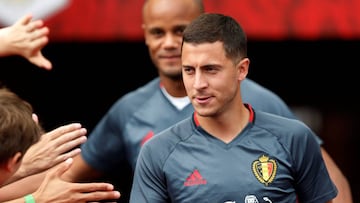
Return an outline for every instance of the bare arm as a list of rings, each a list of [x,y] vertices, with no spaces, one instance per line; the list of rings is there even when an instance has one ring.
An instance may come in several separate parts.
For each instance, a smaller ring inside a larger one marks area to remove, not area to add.
[[[329,172],[331,178],[336,186],[338,190],[338,194],[336,198],[334,199],[333,199],[332,203],[353,203],[351,189],[349,184],[348,181],[339,168],[334,161],[326,151],[325,149],[321,148],[323,158],[325,162],[327,168]]]
[[[72,183],[64,181],[60,178],[63,173],[70,168],[72,163],[72,159],[68,159],[67,161],[59,165],[60,166],[50,170],[46,175],[45,179],[37,190],[33,194],[34,199],[38,203],[49,203],[47,202],[55,203],[59,202],[76,203],[85,203],[90,201],[111,200],[120,198],[120,194],[118,191],[114,191],[113,185],[106,183]],[[20,198],[6,202],[9,203],[23,203],[25,198],[21,197]]]
[[[69,170],[66,171],[62,176],[63,179],[70,182],[87,182],[95,180],[102,177],[103,173],[101,172],[96,170],[87,164],[83,158],[80,152],[80,154],[74,157],[74,162]]]
[[[41,173],[39,173],[35,175],[29,176],[20,180],[19,180],[7,185],[0,188],[0,202],[3,202],[15,199],[20,198],[28,194],[32,193],[38,189],[41,183],[44,179],[47,171]]]
[[[30,62],[39,67],[48,70],[52,70],[52,65],[50,61],[44,57],[41,51],[44,46],[48,43],[48,38],[49,30],[44,24],[42,20],[38,20],[32,21],[32,16],[29,14],[24,16],[12,25],[0,29],[0,56],[4,56],[17,55],[21,56],[25,58]]]
[[[38,189],[45,177],[47,171],[40,173],[24,178],[18,181],[12,183],[0,188],[0,202],[7,201],[14,199],[23,197],[24,195],[32,193]],[[70,182],[90,182],[90,180],[95,180],[100,177],[101,173],[100,173],[93,169],[88,165],[86,163],[82,158],[80,154],[74,157],[74,160],[71,166],[67,171],[62,174],[62,180]]]

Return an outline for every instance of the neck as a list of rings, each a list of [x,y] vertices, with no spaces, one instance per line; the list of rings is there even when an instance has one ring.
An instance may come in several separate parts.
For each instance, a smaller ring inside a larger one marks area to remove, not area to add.
[[[187,96],[185,88],[182,80],[174,79],[173,79],[162,77],[160,80],[162,85],[165,89],[168,94],[174,97],[183,97]]]
[[[237,104],[241,107],[234,109],[230,111],[223,112],[216,116],[202,117],[198,115],[198,120],[202,128],[210,134],[226,143],[230,142],[237,137],[246,126],[249,122],[250,114],[249,110],[242,104],[241,105]]]
[[[0,178],[0,187],[2,187],[6,184],[7,180],[9,177],[7,174],[8,174],[8,172],[2,168],[0,170],[0,175],[1,173]]]

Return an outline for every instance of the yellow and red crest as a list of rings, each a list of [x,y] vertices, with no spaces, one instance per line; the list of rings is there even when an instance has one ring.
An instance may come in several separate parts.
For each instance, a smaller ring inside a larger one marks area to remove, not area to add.
[[[267,186],[273,181],[276,175],[277,169],[277,164],[275,160],[274,159],[270,159],[268,156],[262,155],[259,158],[252,163],[252,170],[255,176],[258,180],[260,182],[266,185]]]

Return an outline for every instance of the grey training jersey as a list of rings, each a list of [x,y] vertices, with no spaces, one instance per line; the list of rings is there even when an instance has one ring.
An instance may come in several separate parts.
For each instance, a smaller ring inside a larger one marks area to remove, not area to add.
[[[144,143],[154,135],[182,120],[190,116],[194,110],[191,104],[180,110],[173,106],[161,91],[159,78],[155,78],[144,86],[137,89],[125,95],[114,104],[89,135],[88,140],[82,146],[82,156],[89,165],[98,170],[104,172],[117,172],[125,163],[129,163],[134,169],[138,154],[143,143]],[[295,118],[287,106],[277,95],[261,86],[249,79],[245,79],[241,84],[242,97],[244,102],[251,104],[253,108],[291,118]]]
[[[136,167],[133,185],[129,203],[163,203],[168,202],[177,203],[194,202],[229,203],[295,203],[298,197],[301,202],[325,202],[337,196],[337,191],[329,176],[322,158],[319,145],[314,138],[313,132],[301,122],[258,111],[252,112],[249,106],[251,114],[249,123],[235,139],[227,144],[209,134],[198,125],[195,116],[189,118],[164,131],[150,140],[142,147]]]

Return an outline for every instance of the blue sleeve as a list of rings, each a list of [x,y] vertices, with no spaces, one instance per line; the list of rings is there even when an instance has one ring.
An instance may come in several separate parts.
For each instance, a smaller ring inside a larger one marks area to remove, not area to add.
[[[125,152],[124,142],[122,136],[121,126],[118,125],[121,121],[120,115],[115,105],[109,110],[96,126],[89,136],[87,141],[81,146],[82,155],[87,164],[103,173],[110,172],[115,169],[119,167],[126,161]]]
[[[296,173],[297,174],[295,177],[297,194],[301,202],[325,202],[330,200],[337,196],[337,190],[335,186],[331,180],[321,154],[320,148],[314,137],[313,133],[309,128],[305,135],[301,135],[296,137],[297,140],[293,143],[298,143],[297,146],[293,146],[291,154],[293,155],[293,159],[298,161],[294,161]]]

